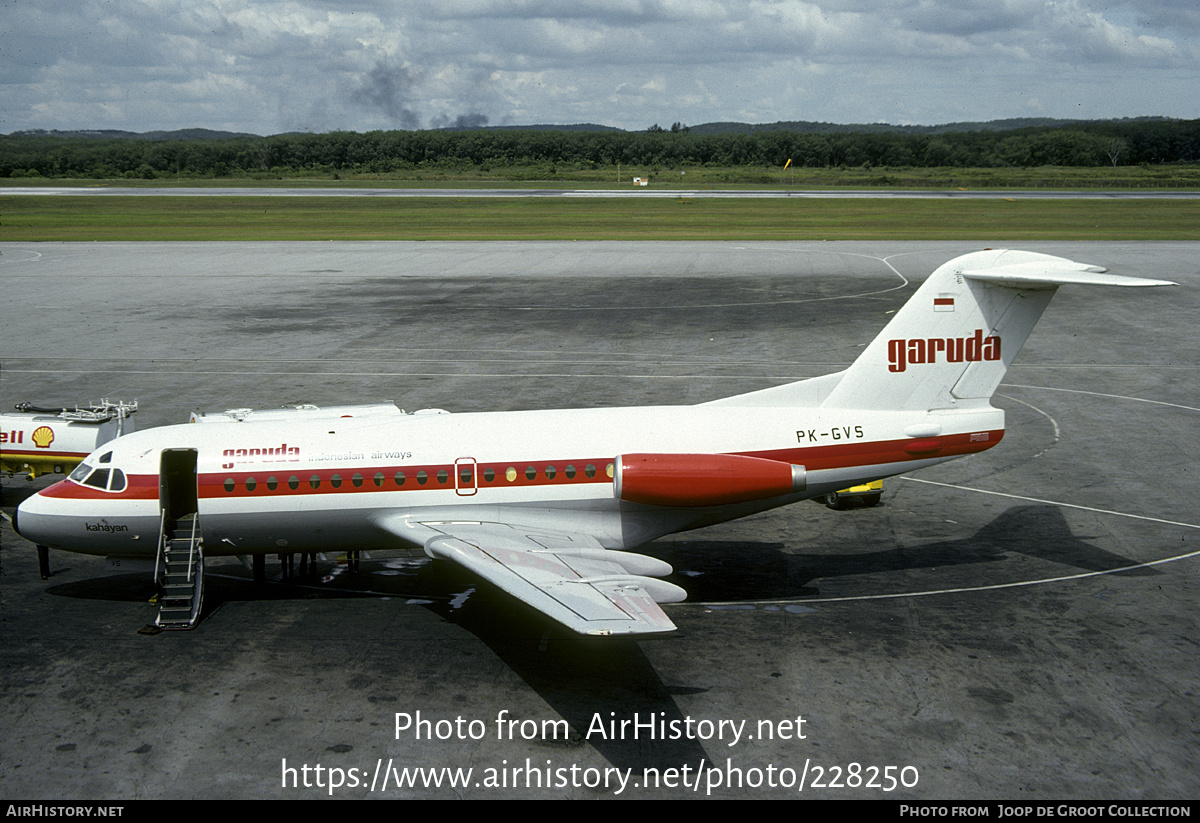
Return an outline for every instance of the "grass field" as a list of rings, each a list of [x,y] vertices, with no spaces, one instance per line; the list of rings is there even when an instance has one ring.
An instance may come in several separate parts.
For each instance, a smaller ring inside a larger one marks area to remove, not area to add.
[[[4,196],[0,189],[0,241],[235,240],[716,240],[955,239],[1200,240],[1200,200],[922,200],[610,198],[569,199],[523,198],[186,197]]]

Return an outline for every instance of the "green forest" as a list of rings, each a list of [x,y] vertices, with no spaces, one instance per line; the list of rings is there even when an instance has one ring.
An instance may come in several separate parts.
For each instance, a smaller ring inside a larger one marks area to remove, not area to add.
[[[1100,168],[1184,166],[1200,162],[1200,121],[1150,119],[1025,128],[918,133],[902,131],[797,132],[781,128],[740,133],[705,134],[685,129],[652,129],[646,132],[501,129],[308,133],[202,139],[163,139],[18,133],[0,137],[0,178],[109,179],[282,179],[313,176],[349,179],[357,177],[412,178],[423,171],[472,171],[518,179],[587,179],[587,174],[615,170],[762,169],[779,170],[846,169],[945,169]],[[728,173],[725,182],[769,182],[756,176]]]

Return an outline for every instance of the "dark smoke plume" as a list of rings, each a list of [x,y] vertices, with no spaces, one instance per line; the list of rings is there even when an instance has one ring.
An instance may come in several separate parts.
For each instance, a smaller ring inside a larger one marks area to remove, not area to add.
[[[420,128],[419,118],[415,111],[408,107],[408,99],[417,81],[416,74],[407,68],[391,66],[381,60],[362,80],[359,86],[353,93],[354,101],[372,106],[381,110],[401,128],[413,130]]]

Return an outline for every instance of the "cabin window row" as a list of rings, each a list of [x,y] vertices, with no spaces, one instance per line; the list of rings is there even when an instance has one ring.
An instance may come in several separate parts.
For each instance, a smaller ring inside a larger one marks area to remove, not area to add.
[[[547,480],[553,480],[560,476],[571,481],[580,475],[589,479],[594,478],[598,471],[595,464],[588,463],[580,470],[573,464],[568,464],[560,470],[553,465],[547,465],[541,468],[529,464],[521,473],[514,465],[504,469],[503,478],[511,484],[522,474],[528,482],[537,480],[540,475]],[[431,476],[427,471],[421,469],[410,477],[405,471],[396,471],[390,478],[383,472],[377,472],[369,479],[375,487],[382,488],[390,482],[396,487],[403,487],[412,482],[419,486],[427,486],[432,478],[439,486],[449,484],[450,475],[448,469],[441,469]],[[327,477],[315,473],[306,479],[294,474],[282,482],[275,476],[270,476],[262,483],[268,491],[274,491],[283,485],[292,490],[298,490],[304,483],[314,490],[320,489],[327,482],[333,489],[339,489],[348,481],[338,472]],[[489,484],[496,482],[498,476],[496,468],[487,467],[478,473],[483,482]],[[474,466],[460,467],[459,478],[462,485],[471,485]],[[368,480],[362,473],[355,473],[347,479],[353,488],[361,488]],[[245,490],[251,492],[256,491],[261,483],[257,478],[250,476],[243,481]],[[225,491],[232,494],[237,488],[237,480],[228,476],[223,483]],[[607,477],[613,477],[615,467],[610,462],[605,469]]]

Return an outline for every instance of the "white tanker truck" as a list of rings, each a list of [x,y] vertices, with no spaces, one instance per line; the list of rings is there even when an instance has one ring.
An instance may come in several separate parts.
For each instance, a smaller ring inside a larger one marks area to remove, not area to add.
[[[25,473],[30,480],[41,474],[69,472],[88,455],[104,443],[136,430],[130,417],[137,409],[137,401],[129,403],[102,399],[98,404],[72,407],[41,407],[28,403],[16,404],[14,413],[0,413],[0,470],[10,474]]]

